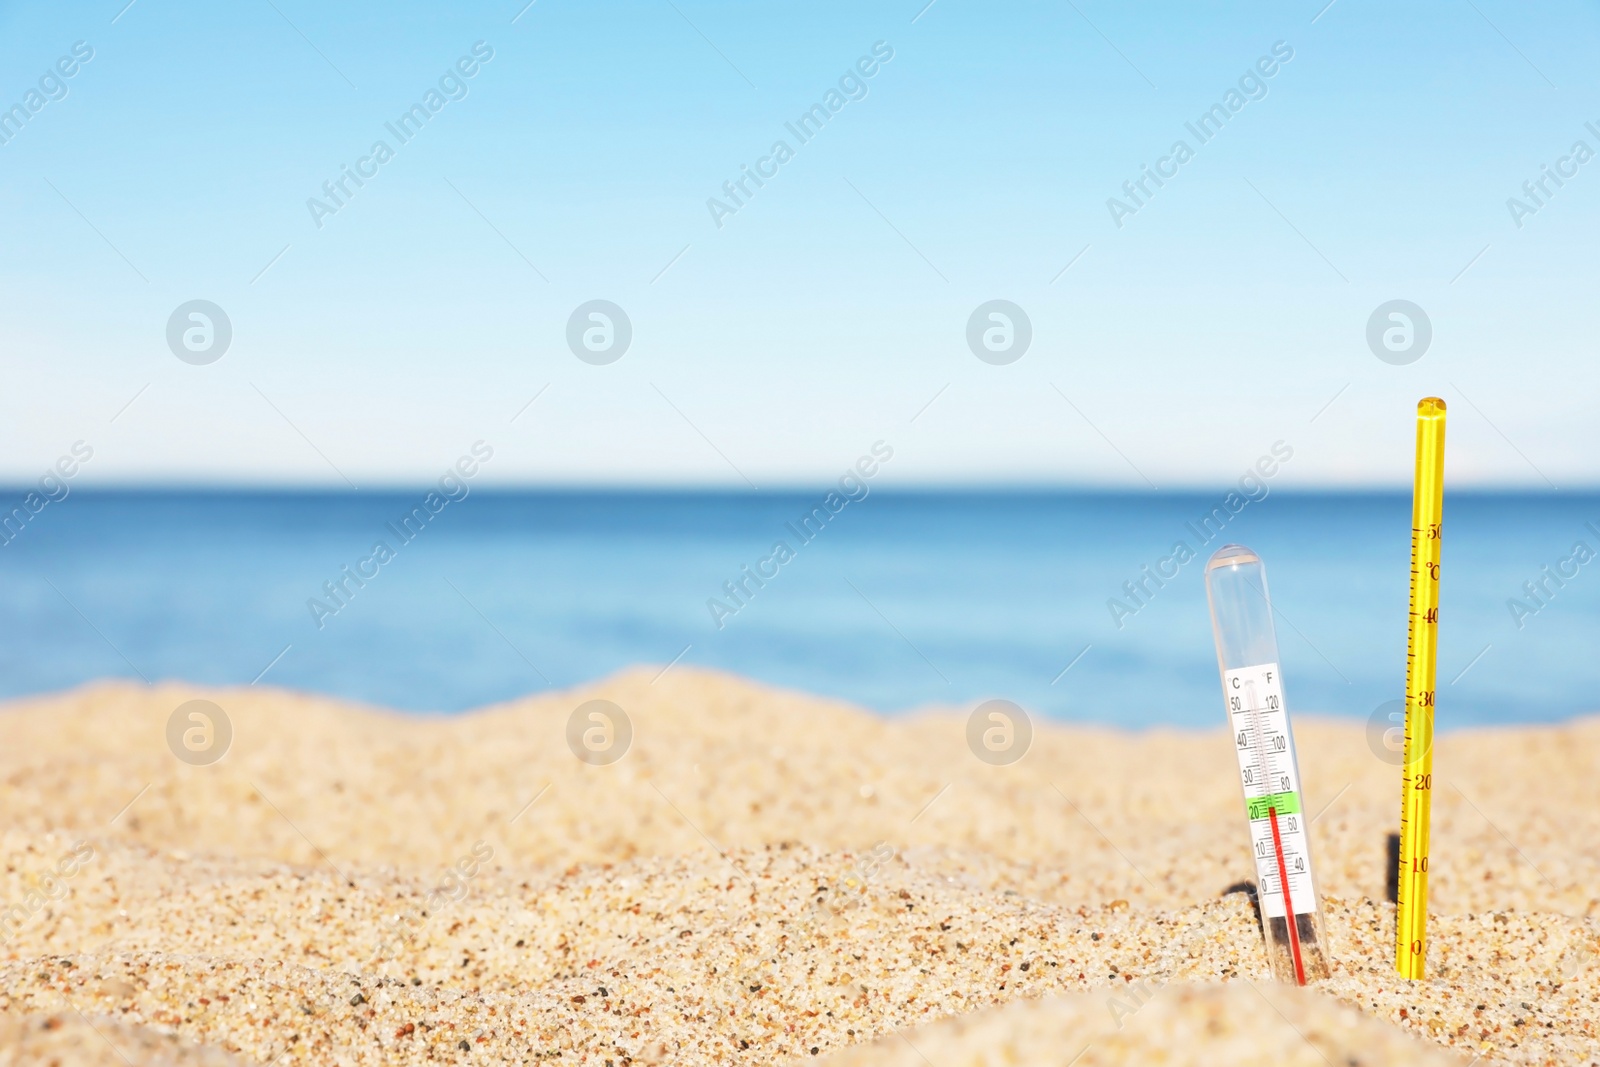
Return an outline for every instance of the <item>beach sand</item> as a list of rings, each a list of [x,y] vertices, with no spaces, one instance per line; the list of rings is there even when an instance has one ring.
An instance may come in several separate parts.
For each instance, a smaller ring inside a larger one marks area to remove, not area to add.
[[[1446,732],[1436,744],[1429,980],[1409,983],[1394,975],[1387,836],[1397,829],[1399,769],[1370,750],[1363,724],[1299,716],[1295,724],[1334,975],[1304,991],[1273,986],[1250,898],[1235,887],[1253,877],[1232,751],[1223,730],[1131,732],[1041,723],[1019,763],[991,767],[968,751],[964,711],[885,719],[839,703],[680,667],[627,672],[593,686],[447,718],[417,718],[283,691],[104,684],[7,706],[0,775],[5,865],[0,952],[0,1064],[277,1064],[544,1063],[593,1065],[817,1062],[945,1067],[980,1064],[1600,1064],[1600,719],[1549,727]],[[580,762],[565,740],[573,708],[598,697],[627,710],[633,734],[626,756],[606,766]],[[166,740],[173,709],[198,697],[224,708],[234,735],[225,757],[208,766],[179,761]]]

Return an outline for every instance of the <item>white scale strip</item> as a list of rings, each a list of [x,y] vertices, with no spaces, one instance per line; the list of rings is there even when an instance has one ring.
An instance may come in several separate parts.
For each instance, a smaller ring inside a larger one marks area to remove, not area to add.
[[[1225,671],[1224,688],[1244,793],[1249,808],[1252,845],[1257,868],[1260,903],[1264,915],[1282,919],[1286,914],[1269,809],[1275,809],[1278,828],[1294,911],[1300,914],[1316,911],[1316,898],[1309,856],[1306,820],[1277,663],[1271,663]]]

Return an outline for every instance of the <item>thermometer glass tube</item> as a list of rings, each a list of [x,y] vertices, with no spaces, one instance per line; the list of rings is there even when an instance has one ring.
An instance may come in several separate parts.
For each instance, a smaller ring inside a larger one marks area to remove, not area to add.
[[[1231,742],[1235,751],[1248,817],[1251,849],[1256,869],[1257,896],[1271,971],[1279,981],[1301,985],[1330,974],[1324,934],[1309,850],[1308,816],[1304,809],[1295,745],[1286,705],[1264,566],[1254,551],[1239,545],[1226,545],[1207,564],[1206,583]]]

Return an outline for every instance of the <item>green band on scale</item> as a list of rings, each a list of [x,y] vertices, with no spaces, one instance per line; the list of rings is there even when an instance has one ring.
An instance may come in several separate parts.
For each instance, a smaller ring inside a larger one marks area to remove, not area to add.
[[[1247,799],[1248,817],[1252,820],[1268,818],[1270,808],[1276,809],[1277,815],[1297,814],[1302,811],[1300,797],[1297,792],[1284,792]]]

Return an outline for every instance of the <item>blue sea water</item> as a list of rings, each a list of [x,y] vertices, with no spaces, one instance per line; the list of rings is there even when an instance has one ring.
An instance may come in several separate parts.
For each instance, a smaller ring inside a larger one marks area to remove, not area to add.
[[[451,711],[595,679],[634,663],[710,666],[891,712],[934,703],[962,706],[1001,696],[1049,717],[1130,725],[1218,723],[1220,699],[1202,576],[1204,558],[1227,540],[1250,544],[1267,562],[1289,700],[1294,709],[1363,717],[1403,692],[1410,505],[1408,494],[1274,492],[1206,530],[1198,525],[1225,493],[875,492],[847,504],[807,541],[795,529],[827,492],[470,492],[403,540],[392,525],[423,502],[426,489],[377,493],[80,491],[49,505],[0,546],[0,696],[47,692],[105,676],[290,687],[417,711]],[[1555,720],[1598,709],[1593,655],[1600,607],[1600,562],[1587,563],[1536,603],[1522,588],[1573,555],[1575,541],[1600,550],[1600,495],[1458,493],[1447,496],[1440,635],[1438,723],[1449,725]],[[1134,601],[1124,590],[1183,542],[1197,557]],[[347,565],[372,575],[337,601],[323,589]],[[723,588],[763,562],[769,578],[736,601]],[[780,567],[771,555],[780,540],[793,552]],[[394,552],[385,563],[370,559],[380,540]],[[1530,610],[1518,621],[1507,604],[1515,596]]]

